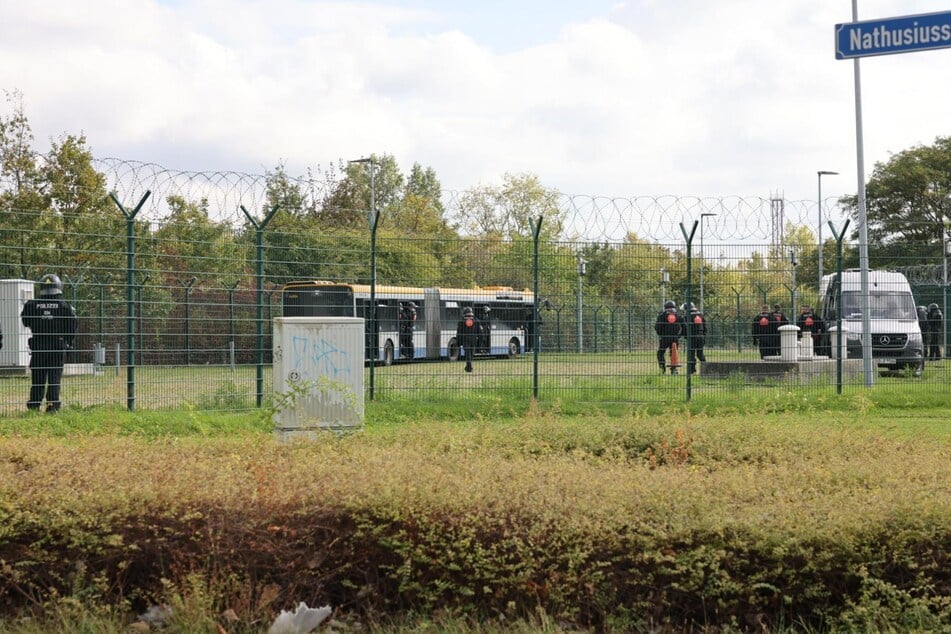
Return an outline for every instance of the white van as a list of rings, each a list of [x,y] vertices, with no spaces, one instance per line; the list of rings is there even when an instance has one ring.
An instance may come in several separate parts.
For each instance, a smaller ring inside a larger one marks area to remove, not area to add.
[[[909,283],[903,274],[897,272],[868,270],[868,280],[872,357],[877,366],[889,372],[900,372],[910,367],[918,377],[924,367],[924,346],[914,298]],[[842,272],[841,289],[841,315],[843,328],[847,329],[848,358],[862,358],[862,323],[861,273],[860,269],[849,269]],[[829,329],[835,326],[839,308],[836,304],[837,291],[836,274],[823,276],[820,287],[821,315]]]

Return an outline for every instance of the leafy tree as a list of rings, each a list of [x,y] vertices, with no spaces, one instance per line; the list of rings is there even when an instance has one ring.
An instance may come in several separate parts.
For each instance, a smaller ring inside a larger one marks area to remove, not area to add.
[[[279,207],[283,213],[298,216],[309,216],[313,217],[316,213],[315,203],[308,199],[307,194],[302,187],[300,181],[291,177],[287,174],[285,166],[281,163],[272,171],[266,172],[266,197],[267,203],[262,211],[266,214],[275,206]]]
[[[245,243],[236,243],[229,224],[212,220],[209,215],[208,202],[205,198],[195,203],[177,195],[168,196],[167,202],[170,212],[168,217],[153,233],[157,255],[161,256],[160,269],[167,275],[169,286],[190,275],[197,277],[206,285],[233,286],[246,271],[251,248]]]
[[[27,267],[32,259],[28,252],[33,244],[33,228],[39,221],[39,213],[44,207],[39,167],[32,146],[33,134],[23,108],[21,92],[5,92],[7,101],[13,107],[13,113],[8,118],[0,118],[0,208],[6,217],[0,229],[0,247],[2,255],[2,276],[7,277],[29,277]]]
[[[39,155],[31,149],[32,133],[22,106],[22,96],[16,92],[6,94],[13,107],[13,115],[0,121],[0,182],[4,183],[0,196],[0,204],[7,212],[8,220],[0,231],[0,244],[4,250],[5,275],[33,278],[53,266],[62,274],[77,278],[85,273],[98,276],[115,269],[119,263],[121,250],[116,236],[122,236],[120,217],[107,197],[104,176],[93,168],[93,157],[84,136],[65,135],[53,142],[49,154]],[[17,261],[19,271],[14,271],[11,263]]]
[[[39,195],[40,189],[40,173],[35,154],[32,147],[33,136],[31,127],[23,109],[22,94],[18,91],[5,91],[7,102],[13,107],[13,112],[8,118],[0,118],[0,182],[3,186],[0,198],[5,206],[23,209],[37,209],[40,205]]]
[[[877,163],[866,187],[866,200],[869,244],[877,243],[881,249],[880,257],[884,260],[940,254],[943,234],[951,219],[951,136],[936,138],[934,144],[917,146],[894,155],[886,162]],[[858,196],[843,197],[840,202],[849,209],[856,222],[853,237],[858,236]],[[888,261],[878,261],[875,266],[886,266]]]
[[[52,148],[41,170],[41,178],[44,183],[47,224],[59,234],[57,247],[62,251],[68,251],[74,267],[102,271],[112,271],[123,262],[125,246],[122,241],[124,220],[107,195],[105,177],[93,168],[93,155],[84,135],[77,136],[67,135],[52,144]]]
[[[543,186],[536,175],[528,174],[514,175],[506,173],[501,186],[479,186],[466,191],[459,199],[459,225],[470,235],[484,237],[499,237],[504,239],[531,238],[533,234],[533,227],[539,217],[543,217],[541,238],[547,240],[556,239],[564,231],[564,217],[557,203],[557,192]]]
[[[396,232],[412,236],[424,236],[438,238],[448,238],[457,236],[444,217],[445,211],[441,200],[442,196],[441,186],[432,168],[424,168],[415,162],[412,169],[399,204],[392,204],[387,220],[390,227]]]
[[[370,163],[340,161],[339,170],[344,176],[324,199],[319,213],[323,226],[347,229],[361,229],[368,230],[369,224],[368,220],[372,197],[377,209],[380,213],[380,226],[392,224],[393,216],[402,198],[404,179],[393,156],[385,153],[381,158],[371,154]]]

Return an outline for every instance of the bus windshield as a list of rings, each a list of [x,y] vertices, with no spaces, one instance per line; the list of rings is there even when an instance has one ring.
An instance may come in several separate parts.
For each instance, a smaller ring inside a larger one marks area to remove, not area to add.
[[[912,295],[905,292],[881,291],[872,291],[869,296],[870,317],[874,319],[917,319],[917,314]],[[843,308],[842,317],[848,319],[861,319],[862,303],[861,291],[842,291],[842,302]]]
[[[307,288],[287,288],[284,293],[284,316],[291,316],[354,317],[354,304],[353,295],[350,289],[345,287],[309,287]]]

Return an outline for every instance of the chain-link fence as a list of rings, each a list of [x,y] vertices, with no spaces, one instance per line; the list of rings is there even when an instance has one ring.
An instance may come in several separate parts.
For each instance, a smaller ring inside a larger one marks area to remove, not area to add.
[[[19,319],[25,300],[36,293],[34,282],[44,274],[57,273],[63,282],[63,296],[76,310],[80,327],[67,355],[62,387],[64,407],[112,406],[143,409],[190,407],[233,410],[267,407],[271,397],[271,322],[284,313],[283,286],[294,281],[347,283],[353,295],[347,306],[368,322],[366,380],[371,399],[437,400],[474,397],[516,400],[662,403],[712,395],[741,399],[741,391],[792,386],[810,393],[865,389],[868,378],[853,348],[844,349],[841,365],[831,345],[840,315],[854,337],[861,311],[895,310],[872,317],[875,389],[946,390],[947,325],[917,315],[917,306],[947,308],[945,256],[905,244],[905,259],[895,259],[895,248],[869,248],[869,268],[899,270],[910,283],[911,296],[890,282],[871,287],[872,296],[844,312],[854,288],[828,289],[822,298],[816,243],[703,242],[703,218],[679,224],[680,240],[649,240],[630,235],[622,241],[568,241],[544,234],[544,217],[530,236],[434,237],[400,235],[384,230],[318,231],[277,207],[246,215],[244,224],[212,221],[206,215],[181,212],[160,220],[139,215],[147,196],[131,204],[116,198],[105,212],[87,216],[28,209],[4,208],[0,239],[0,322],[5,336],[0,354],[0,407],[6,414],[23,410],[30,391],[28,331]],[[796,324],[805,306],[826,326],[808,337],[758,333],[757,319],[764,306]],[[473,372],[465,372],[455,328],[467,306],[487,325],[484,341],[477,342]],[[705,316],[705,338],[669,337],[663,308],[671,301],[692,330],[690,303]],[[854,245],[829,240],[824,246],[825,273],[857,265]],[[401,346],[399,310],[411,300],[420,308],[411,336],[412,353]],[[374,298],[360,300],[358,285]],[[677,342],[677,352],[659,344]]]

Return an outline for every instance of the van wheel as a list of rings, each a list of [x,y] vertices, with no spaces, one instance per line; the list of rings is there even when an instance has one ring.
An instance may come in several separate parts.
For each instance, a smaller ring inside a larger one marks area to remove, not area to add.
[[[508,348],[508,357],[511,358],[517,356],[520,352],[520,345],[518,339],[513,338],[509,341]]]
[[[384,347],[383,363],[385,366],[389,366],[393,365],[394,361],[394,346],[392,342],[388,339]]]
[[[454,338],[449,341],[448,346],[448,357],[450,361],[458,361],[460,357],[460,349],[457,340]]]

